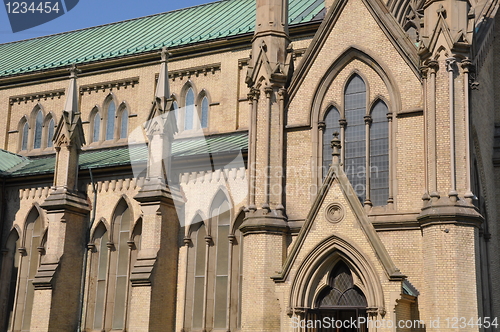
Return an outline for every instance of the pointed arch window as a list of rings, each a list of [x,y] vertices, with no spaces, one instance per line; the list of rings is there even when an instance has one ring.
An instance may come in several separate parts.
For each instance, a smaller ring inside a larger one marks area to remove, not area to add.
[[[390,113],[385,102],[381,100],[377,100],[369,112],[367,112],[367,90],[365,82],[358,74],[354,74],[347,82],[344,93],[344,119],[340,118],[342,114],[332,107],[325,113],[324,124],[319,124],[324,128],[322,152],[323,178],[325,177],[332,157],[330,144],[333,131],[341,132],[342,158],[344,170],[359,199],[363,203],[378,206],[384,205],[392,201],[390,187],[390,153],[389,149]]]
[[[32,148],[37,149],[41,148],[42,138],[43,118],[43,114],[41,110],[40,109],[37,113],[35,120],[35,121],[34,144]]]
[[[94,116],[93,115],[92,126],[92,142],[98,142],[100,138],[100,124],[101,118],[99,112],[96,112]]]
[[[29,128],[29,124],[26,122],[25,122],[22,128],[21,146],[21,150],[25,151],[28,150],[28,142]]]
[[[120,139],[122,139],[127,138],[128,134],[128,112],[127,108],[124,108],[121,113],[120,124]]]
[[[185,117],[184,128],[185,130],[189,130],[193,129],[194,113],[194,101],[195,97],[194,92],[192,88],[189,88],[187,92],[186,91],[185,102]]]
[[[47,130],[47,139],[46,146],[49,147],[53,147],[53,139],[55,128],[55,123],[54,119],[50,119]]]
[[[113,140],[114,138],[115,123],[116,111],[116,106],[113,100],[111,99],[107,107],[106,116],[106,137],[105,135],[106,140]]]
[[[370,129],[370,199],[375,206],[386,204],[389,194],[389,132],[387,115],[388,111],[387,105],[383,101],[379,100],[374,106],[371,112],[372,123]]]
[[[11,324],[14,311],[14,303],[16,291],[16,287],[20,264],[20,253],[18,252],[19,244],[19,235],[16,229],[13,229],[9,235],[5,246],[0,268],[0,280],[6,281],[2,284],[0,284],[0,330],[12,330]]]
[[[42,239],[43,231],[43,222],[37,210],[34,206],[27,217],[25,226],[22,246],[18,248],[18,252],[13,255],[20,255],[14,259],[14,269],[17,264],[17,277],[14,297],[16,301],[9,306],[12,310],[9,322],[9,330],[22,331],[30,331],[31,318],[34,296],[34,288],[33,281],[40,263],[41,256],[44,252]],[[14,281],[11,274],[11,286]]]
[[[193,219],[190,237],[193,245],[188,248],[188,255],[186,292],[184,326],[185,330],[235,330],[241,325],[240,312],[241,304],[242,260],[242,243],[243,237],[238,228],[243,219],[242,214],[232,226],[231,219],[231,208],[229,202],[221,191],[214,200],[211,210],[211,217],[207,228],[199,215]]]
[[[201,103],[201,111],[200,124],[201,128],[207,128],[208,126],[209,106],[208,98],[205,96],[204,96]]]
[[[127,323],[127,311],[129,300],[129,287],[130,263],[133,257],[136,257],[136,253],[132,254],[132,251],[136,251],[140,246],[141,229],[136,228],[133,233],[131,232],[132,222],[132,216],[127,203],[122,199],[118,204],[113,215],[111,230],[110,234],[102,222],[94,230],[94,242],[90,247],[91,251],[89,279],[87,283],[88,290],[87,315],[85,324],[88,328],[101,330],[102,329],[125,330]]]
[[[345,109],[345,117],[347,122],[347,126],[345,130],[345,140],[344,144],[345,150],[345,171],[349,179],[361,202],[365,201],[366,185],[365,167],[366,165],[366,140],[364,116],[366,115],[366,87],[364,82],[359,75],[354,75],[347,84],[344,97]]]

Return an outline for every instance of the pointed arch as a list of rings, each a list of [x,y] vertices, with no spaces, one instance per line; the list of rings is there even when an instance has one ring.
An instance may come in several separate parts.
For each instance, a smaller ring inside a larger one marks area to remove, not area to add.
[[[379,98],[373,103],[370,113],[372,121],[370,128],[370,166],[369,170],[370,186],[370,199],[374,206],[379,206],[387,204],[389,197],[389,143],[389,125],[388,116],[389,110],[386,103],[383,99]]]
[[[116,97],[113,93],[109,93],[105,99],[103,103],[103,133],[104,140],[107,141],[114,140],[116,136],[115,134],[116,126],[117,110],[117,106],[119,105],[118,101]]]
[[[391,109],[401,109],[401,95],[395,79],[391,71],[387,66],[383,65],[383,61],[379,61],[378,58],[363,51],[361,47],[357,46],[347,48],[338,58],[334,60],[329,68],[320,80],[315,90],[310,109],[311,109],[310,118],[311,123],[316,123],[320,121],[321,105],[326,94],[332,83],[338,75],[348,64],[355,60],[361,61],[377,73],[384,83],[388,91],[391,103],[387,105]],[[348,77],[350,78],[354,74],[359,74],[366,84],[367,80],[359,71],[355,71]]]
[[[29,128],[30,130],[28,118],[25,114],[19,122],[18,127],[19,136],[18,143],[18,151],[27,151],[28,149],[29,133]]]
[[[117,119],[118,119],[117,123],[119,124],[118,131],[119,131],[118,135],[119,139],[125,139],[128,137],[129,121],[129,112],[130,108],[126,102],[127,101],[122,101],[118,108],[117,115]]]
[[[90,113],[89,122],[90,126],[89,127],[89,142],[92,143],[99,142],[101,139],[101,129],[102,115],[100,111],[100,107],[97,105],[95,105]]]
[[[181,90],[180,96],[182,97],[180,102],[183,108],[183,125],[180,127],[184,130],[191,130],[196,128],[195,123],[195,116],[196,102],[197,90],[194,84],[190,79],[184,85]]]
[[[28,330],[30,329],[34,295],[34,288],[33,283],[40,261],[40,256],[43,252],[39,250],[45,228],[44,212],[36,202],[28,213],[25,220],[23,229],[24,229],[21,247],[19,249],[22,253],[19,264],[19,275],[17,287],[17,294],[14,306],[14,312],[12,326],[12,330]]]
[[[40,149],[42,146],[43,123],[44,117],[43,110],[39,109],[34,118],[34,127],[35,127],[33,143],[33,149]]]
[[[199,105],[198,109],[199,127],[203,129],[203,128],[207,128],[209,123],[209,111],[211,98],[207,90],[206,89],[202,89],[199,94],[198,96],[197,103],[195,104]]]
[[[53,137],[55,132],[56,122],[55,116],[52,112],[48,112],[48,113],[45,118],[43,126],[44,128],[44,132],[42,136],[43,138],[43,142],[42,147],[45,148],[49,148],[53,147]]]
[[[359,281],[356,285],[357,287],[362,286],[363,293],[367,302],[367,307],[377,308],[381,311],[385,311],[385,305],[383,292],[381,282],[376,270],[371,262],[363,252],[349,241],[336,235],[333,235],[324,240],[311,251],[304,259],[298,268],[297,273],[293,279],[290,294],[290,304],[292,308],[301,308],[314,309],[317,305],[317,300],[321,292],[325,289],[323,280],[334,274],[336,264],[341,261],[348,267],[351,272]]]
[[[12,330],[11,324],[14,313],[15,306],[15,299],[20,263],[20,254],[18,250],[20,246],[20,233],[18,227],[13,227],[8,236],[3,251],[4,253],[2,257],[0,269],[0,280],[4,281],[0,285],[0,329],[5,330]]]
[[[92,228],[90,236],[90,243],[94,243],[95,244],[96,239],[101,237],[103,233],[108,232],[110,228],[110,227],[105,218],[100,218],[95,224]]]

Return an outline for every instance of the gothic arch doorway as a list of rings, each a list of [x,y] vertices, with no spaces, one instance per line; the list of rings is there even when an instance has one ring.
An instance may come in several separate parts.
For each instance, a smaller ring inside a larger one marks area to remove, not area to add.
[[[319,292],[315,302],[314,309],[310,309],[306,316],[306,322],[311,322],[305,330],[309,332],[367,332],[366,324],[362,323],[361,317],[367,318],[367,300],[361,289],[355,284],[355,280],[351,271],[344,261],[340,260],[334,267],[331,272],[326,284],[323,289]]]

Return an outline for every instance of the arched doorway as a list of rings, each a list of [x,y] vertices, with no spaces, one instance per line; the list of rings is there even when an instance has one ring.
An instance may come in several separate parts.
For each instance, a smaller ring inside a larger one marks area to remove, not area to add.
[[[367,313],[367,300],[361,289],[355,285],[353,274],[345,262],[339,261],[332,270],[328,279],[328,283],[318,295],[313,309],[308,310],[306,321],[312,323],[307,327],[306,331],[311,332],[367,332],[366,324],[360,324],[360,317],[366,317]]]

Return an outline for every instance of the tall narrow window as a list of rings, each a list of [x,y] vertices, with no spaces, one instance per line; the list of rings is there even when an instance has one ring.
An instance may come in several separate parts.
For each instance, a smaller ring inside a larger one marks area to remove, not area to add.
[[[107,110],[106,125],[106,140],[113,140],[114,136],[115,122],[116,112],[116,108],[115,103],[111,100],[109,103]]]
[[[345,171],[351,183],[361,202],[365,201],[366,167],[366,137],[364,117],[366,114],[366,89],[365,84],[359,75],[354,75],[350,80],[346,87],[344,99],[345,109],[345,117],[347,121],[347,127],[345,131]]]
[[[53,118],[49,122],[48,126],[47,135],[47,139],[46,146],[48,147],[52,147],[53,145],[53,139],[55,127],[55,123]]]
[[[14,322],[12,326],[13,330],[30,331],[31,318],[34,296],[34,290],[33,281],[39,265],[40,259],[40,254],[37,248],[40,246],[43,227],[42,221],[36,208],[33,208],[27,217],[24,238],[25,247],[22,248],[23,254],[20,264],[20,270],[19,283],[17,289],[17,298],[15,306]]]
[[[97,112],[94,116],[93,120],[92,137],[92,142],[97,142],[99,141],[100,133],[100,123],[101,117],[100,119],[100,114]]]
[[[10,234],[7,240],[1,266],[0,275],[0,279],[6,282],[0,285],[0,308],[4,310],[0,310],[0,330],[12,330],[11,326],[14,309],[14,302],[16,290],[17,279],[19,271],[20,254],[18,252],[18,243],[19,237],[18,232],[14,229]]]
[[[90,287],[89,289],[92,299],[89,299],[89,307],[95,309],[90,311],[93,315],[93,323],[92,325],[94,329],[102,329],[104,316],[105,298],[107,274],[108,256],[108,251],[107,244],[109,240],[107,230],[101,222],[96,229],[94,237],[95,239],[95,248],[91,260],[92,267],[91,274],[93,277],[93,282],[89,283]]]
[[[194,97],[195,99],[194,93],[192,88],[189,88],[186,94],[185,100],[186,104],[185,111],[185,117],[184,128],[185,130],[189,130],[193,129],[194,106]]]
[[[120,139],[127,138],[128,134],[128,111],[127,109],[123,109],[121,113],[120,135]]]
[[[370,199],[375,206],[386,205],[389,193],[389,150],[388,127],[388,122],[387,117],[388,109],[386,105],[383,101],[378,101],[373,108],[371,114],[372,118],[372,122],[370,130]]]
[[[228,239],[230,224],[230,213],[228,201],[224,201],[220,206],[213,211],[214,221],[217,220],[216,253],[215,282],[214,328],[226,328],[227,306],[228,276],[228,255],[229,243]]]
[[[41,110],[39,110],[36,117],[35,121],[35,125],[34,144],[34,149],[38,149],[41,147],[42,137],[43,118],[43,114]]]
[[[325,115],[324,121],[325,125],[323,133],[323,169],[323,180],[327,173],[332,160],[332,154],[331,141],[333,138],[333,133],[336,132],[340,133],[340,127],[339,122],[340,116],[338,111],[334,106],[327,111]]]
[[[27,122],[23,125],[22,133],[22,137],[21,150],[27,151],[28,142],[29,126]]]
[[[131,220],[130,212],[126,203],[122,200],[116,210],[116,214],[114,226],[116,236],[115,238],[117,243],[115,243],[117,257],[116,272],[116,282],[112,329],[124,329],[125,307],[128,282],[128,273],[129,253],[128,242],[130,235],[130,228]]]
[[[204,293],[205,275],[205,267],[206,245],[206,232],[205,225],[202,223],[197,231],[195,241],[195,257],[194,280],[194,295],[192,319],[192,328],[203,328],[203,314],[205,299]]]
[[[179,109],[178,105],[176,101],[173,102],[173,107],[174,111],[175,119],[179,132],[180,131],[182,127],[180,126],[179,113]]]
[[[201,128],[207,128],[208,126],[208,117],[209,107],[208,98],[205,96],[202,101],[201,106]]]

